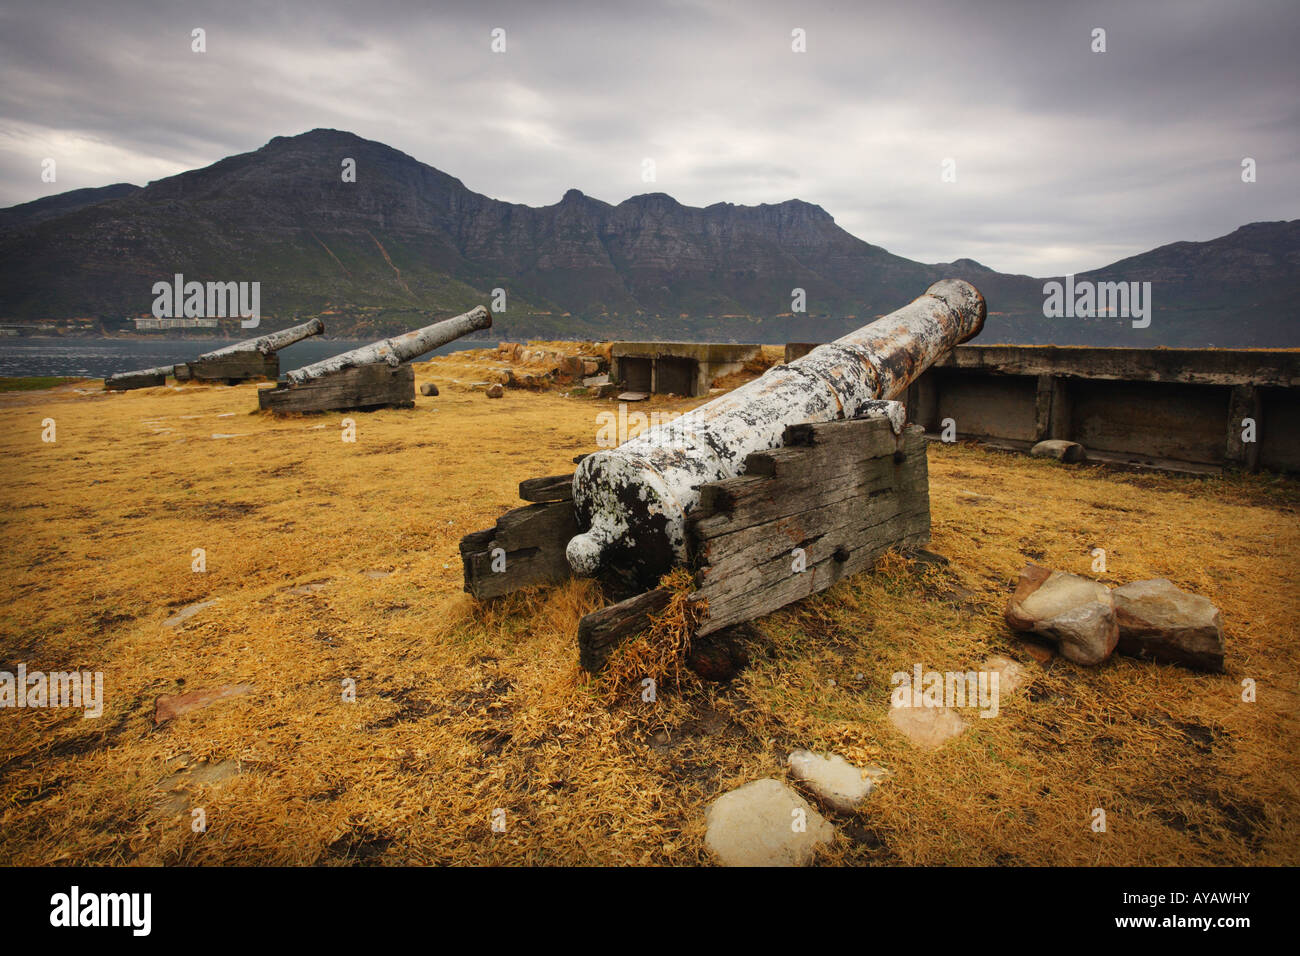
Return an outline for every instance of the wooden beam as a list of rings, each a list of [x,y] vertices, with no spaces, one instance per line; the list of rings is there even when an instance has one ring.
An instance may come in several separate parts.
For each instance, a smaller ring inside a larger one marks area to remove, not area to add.
[[[668,605],[671,595],[669,590],[660,588],[644,592],[586,615],[579,623],[578,635],[580,666],[591,672],[601,669],[615,649],[629,638],[645,630],[653,615],[661,613]]]
[[[284,383],[258,392],[260,408],[278,414],[374,409],[384,407],[414,407],[414,372],[410,365],[390,366],[382,363],[340,370],[294,385]]]
[[[495,527],[465,535],[460,544],[463,566],[465,591],[482,600],[500,596],[525,587],[560,583],[572,575],[563,549],[577,528],[571,500],[563,500],[528,505],[508,512],[498,519]]]
[[[519,483],[519,497],[523,500],[533,502],[544,502],[572,500],[572,489],[573,473],[569,474],[529,479]]]

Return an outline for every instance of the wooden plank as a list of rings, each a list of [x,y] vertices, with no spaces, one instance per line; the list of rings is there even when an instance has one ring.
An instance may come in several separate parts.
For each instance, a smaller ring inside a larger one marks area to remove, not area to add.
[[[808,569],[798,575],[788,573],[791,562],[781,557],[782,570],[778,574],[771,569],[755,568],[753,574],[735,580],[726,593],[718,594],[703,588],[692,595],[691,601],[708,601],[707,609],[696,633],[701,636],[768,614],[789,604],[830,587],[843,578],[869,570],[880,556],[891,548],[909,548],[927,543],[929,536],[928,514],[901,520],[889,527],[883,540],[853,550],[842,560],[833,555],[809,564]]]
[[[519,497],[525,501],[536,502],[547,502],[572,500],[572,491],[573,473],[569,474],[529,479],[519,483]]]
[[[688,517],[688,524],[696,527],[696,532],[702,540],[722,532],[740,519],[735,516],[743,513],[751,523],[770,520],[808,510],[809,501],[830,502],[892,490],[903,491],[921,488],[926,482],[925,473],[914,455],[900,465],[887,458],[854,463],[855,471],[824,476],[811,468],[789,480],[776,483],[764,477],[731,479],[704,487],[700,507]]]
[[[274,380],[279,377],[279,360],[277,354],[264,355],[257,351],[222,354],[199,358],[186,363],[190,379],[204,381],[223,380],[229,382],[263,378]]]
[[[857,491],[872,493],[883,488],[926,484],[924,432],[917,426],[907,426],[901,439],[901,462],[896,454],[864,459],[847,452],[828,460],[811,449],[802,449],[809,456],[802,466],[797,457],[789,458],[783,452],[801,449],[777,449],[784,454],[772,458],[779,463],[770,470],[776,474],[750,474],[702,486],[700,503],[688,520],[701,522],[719,513],[728,513],[764,502],[777,509],[773,514],[792,513],[802,509],[801,500],[809,496],[832,499]],[[782,478],[780,485],[772,484],[768,478]]]
[[[576,520],[571,502],[560,501],[527,505],[510,511],[498,519],[493,540],[509,552],[526,548],[538,548],[556,551],[563,553],[570,538],[577,533]]]
[[[691,598],[708,606],[696,633],[702,636],[753,619],[829,587],[846,576],[865,571],[889,548],[914,547],[928,542],[930,529],[927,462],[923,429],[913,424],[895,437],[888,423],[878,418],[792,427],[786,430],[788,446],[752,456],[761,473],[702,488],[705,507],[689,524],[698,591]],[[795,548],[803,548],[803,571],[796,571]]]
[[[629,638],[647,629],[651,616],[662,612],[669,603],[671,592],[666,589],[653,589],[588,614],[581,619],[578,629],[580,666],[591,672],[601,669],[615,649]]]
[[[273,389],[261,389],[258,394],[260,408],[279,414],[371,409],[385,407],[414,407],[414,372],[410,365],[390,366],[386,364],[372,364],[330,373],[297,385],[279,384]]]
[[[712,574],[727,574],[745,565],[763,561],[773,555],[788,554],[795,548],[807,548],[809,542],[827,538],[864,540],[874,535],[873,529],[899,515],[927,511],[925,502],[918,503],[906,496],[883,494],[864,498],[853,498],[816,507],[802,513],[738,529],[696,544],[701,561]]]
[[[572,575],[564,550],[570,538],[579,532],[571,500],[526,505],[502,515],[493,528],[467,534],[460,543],[464,575],[464,589],[482,601],[531,586],[560,583]]]
[[[872,456],[883,454],[890,450],[889,443],[896,439],[887,418],[873,416],[824,422],[805,423],[787,426],[784,433],[783,447],[810,447],[837,444],[849,444],[863,449],[864,454]]]

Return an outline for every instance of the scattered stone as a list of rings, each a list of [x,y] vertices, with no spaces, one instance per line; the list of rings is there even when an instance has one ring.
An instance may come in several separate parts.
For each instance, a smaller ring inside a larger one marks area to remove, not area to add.
[[[560,375],[569,380],[580,378],[586,373],[583,358],[576,356],[564,356],[559,363],[559,371]]]
[[[220,598],[208,601],[192,604],[183,608],[174,615],[163,622],[163,626],[170,627],[174,627],[178,625],[201,611],[220,602]]]
[[[1030,454],[1034,457],[1051,457],[1067,463],[1075,463],[1085,461],[1087,456],[1085,447],[1076,442],[1058,439],[1040,441],[1031,448]]]
[[[393,572],[388,570],[376,569],[371,569],[361,572],[367,577],[373,580],[381,580],[390,576]]]
[[[179,695],[157,697],[155,704],[154,724],[158,725],[189,712],[205,707],[220,700],[248,694],[255,688],[251,684],[236,684],[217,688],[190,692]]]
[[[422,396],[435,396],[439,395],[438,387],[433,382],[427,382],[421,385],[420,389]]]
[[[994,500],[992,496],[977,493],[964,489],[958,491],[957,496],[960,500],[970,503],[979,503]]]
[[[1031,631],[1055,641],[1062,656],[1083,666],[1099,664],[1108,658],[1118,643],[1119,632],[1110,589],[1098,582],[1076,575],[1029,564],[1022,570],[1016,591],[1008,603],[1004,616],[1009,626],[1018,631]]]
[[[242,437],[247,433],[213,433],[211,437],[214,439],[226,439],[236,437]]]
[[[851,812],[863,803],[874,787],[875,782],[867,770],[860,769],[837,754],[823,755],[804,750],[796,750],[789,755],[787,762],[793,776],[806,784],[823,804],[832,809],[843,812]],[[873,769],[883,774],[879,767]]]
[[[1220,610],[1205,597],[1182,590],[1166,579],[1153,579],[1129,583],[1112,591],[1119,631],[1118,649],[1122,653],[1152,660],[1179,664],[1193,669],[1219,673],[1224,672],[1224,645]]]
[[[218,787],[241,773],[236,761],[220,761],[214,764],[204,759],[184,767],[160,781],[155,789],[164,795],[156,806],[165,813],[172,816],[183,813],[190,809],[190,788],[205,787]]]
[[[329,582],[324,581],[312,582],[297,586],[292,587],[285,589],[286,593],[296,595],[311,595],[324,590],[329,587]]]
[[[999,694],[1008,694],[1013,693],[1030,683],[1032,679],[1028,670],[1017,662],[1000,655],[995,655],[988,658],[984,663],[983,668],[988,671],[995,671],[999,674],[998,688]]]
[[[649,398],[649,393],[642,392],[628,391],[618,395],[618,400],[628,402],[643,401]]]
[[[892,724],[914,744],[926,750],[933,750],[959,735],[966,729],[966,723],[954,710],[944,707],[905,707],[891,706],[889,717]]]
[[[611,384],[608,374],[604,375],[595,375],[584,378],[582,383],[585,387],[592,388]]]
[[[504,393],[504,388],[500,383],[496,383],[488,387],[486,391],[487,398],[498,399],[503,397]]]
[[[806,866],[812,861],[817,845],[831,841],[834,834],[834,827],[791,788],[774,778],[755,781],[721,796],[711,804],[706,813],[706,846],[724,866]]]

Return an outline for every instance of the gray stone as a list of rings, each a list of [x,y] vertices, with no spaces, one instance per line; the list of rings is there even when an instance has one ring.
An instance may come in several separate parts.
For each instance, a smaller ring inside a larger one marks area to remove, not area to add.
[[[1066,440],[1052,439],[1038,442],[1031,449],[1030,454],[1035,457],[1051,457],[1067,463],[1073,463],[1085,461],[1087,456],[1085,448],[1081,444]]]
[[[724,866],[805,866],[811,862],[817,846],[832,839],[835,829],[794,790],[774,778],[753,782],[723,795],[711,804],[706,814],[706,846]]]
[[[1112,591],[1119,631],[1118,649],[1121,653],[1153,660],[1179,664],[1194,669],[1220,673],[1224,671],[1224,644],[1220,610],[1205,597],[1184,591],[1165,579],[1152,579],[1130,583]]]
[[[853,765],[839,755],[823,755],[804,750],[797,750],[788,755],[787,764],[793,776],[805,784],[826,807],[843,812],[851,812],[863,803],[874,787],[874,778],[879,779],[885,772],[876,767],[861,769]]]
[[[208,601],[196,603],[185,607],[162,623],[167,627],[175,627],[199,612],[218,603],[220,598]]]
[[[435,383],[427,382],[421,385],[420,389],[422,396],[439,396],[439,391]]]
[[[1053,640],[1064,657],[1079,664],[1094,665],[1105,661],[1115,649],[1119,634],[1110,589],[1104,585],[1083,577],[1030,564],[1021,573],[1016,592],[1010,600],[1004,615],[1009,626],[1018,631],[1031,631]]]
[[[498,399],[503,397],[504,393],[504,388],[500,383],[496,383],[489,386],[486,390],[487,397],[491,399]]]

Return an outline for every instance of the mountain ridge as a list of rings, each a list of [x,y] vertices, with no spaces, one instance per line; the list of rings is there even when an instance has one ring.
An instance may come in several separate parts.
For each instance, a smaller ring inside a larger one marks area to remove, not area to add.
[[[150,310],[152,283],[178,272],[200,280],[261,280],[263,313],[277,323],[320,314],[336,334],[385,334],[491,301],[494,289],[505,289],[507,302],[497,333],[533,337],[682,337],[774,341],[834,338],[911,300],[940,277],[968,278],[985,294],[991,314],[981,341],[1107,345],[1234,346],[1297,345],[1292,306],[1300,287],[1300,221],[1250,224],[1205,243],[1174,242],[1075,277],[1077,281],[1153,281],[1156,314],[1148,330],[1115,318],[1066,322],[1043,318],[1044,279],[998,272],[968,257],[945,263],[917,263],[849,234],[822,207],[796,198],[752,207],[723,202],[692,208],[661,192],[639,194],[612,205],[570,187],[554,205],[536,207],[500,201],[471,190],[459,179],[389,146],[344,131],[319,129],[294,136],[276,136],[261,148],[137,187],[126,184],[61,194],[0,211],[0,320],[94,316],[110,327]],[[805,289],[808,314],[790,313],[795,288]],[[343,182],[343,160],[355,160],[356,182]]]

